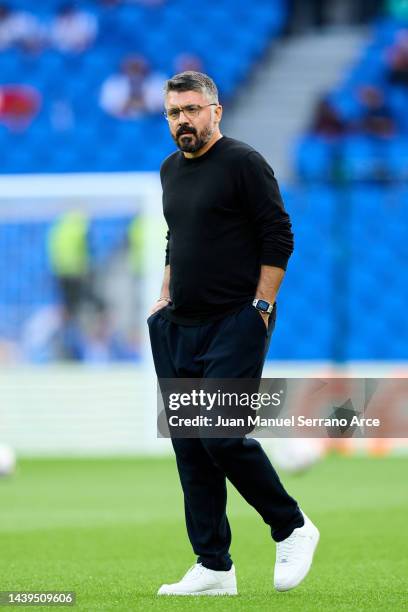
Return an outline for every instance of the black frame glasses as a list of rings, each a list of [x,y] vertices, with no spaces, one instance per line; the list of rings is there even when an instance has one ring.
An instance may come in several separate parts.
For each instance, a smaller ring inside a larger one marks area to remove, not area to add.
[[[198,116],[203,109],[212,106],[218,106],[218,103],[211,103],[203,106],[201,105],[192,105],[194,104],[184,106],[172,107],[169,111],[165,110],[163,114],[166,120],[171,122],[179,120],[179,118],[182,111],[186,117],[190,119]],[[176,111],[175,112],[174,116],[169,115],[172,111]]]

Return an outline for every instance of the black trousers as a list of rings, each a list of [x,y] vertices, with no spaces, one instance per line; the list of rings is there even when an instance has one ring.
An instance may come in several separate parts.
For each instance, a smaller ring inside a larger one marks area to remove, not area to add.
[[[285,490],[277,474],[257,440],[242,438],[218,438],[172,439],[181,483],[184,495],[185,514],[187,530],[192,547],[200,562],[206,567],[215,570],[229,570],[232,564],[230,554],[231,532],[226,513],[227,492],[226,487],[226,477],[232,483],[248,503],[254,507],[269,526],[274,540],[281,541],[290,535],[294,529],[303,525],[303,517],[296,502]],[[265,358],[275,322],[276,308],[269,318],[268,330],[256,309],[249,303],[239,311],[218,321],[195,327],[182,326],[169,321],[158,312],[149,317],[148,321],[153,357],[158,378],[247,378],[260,379]]]

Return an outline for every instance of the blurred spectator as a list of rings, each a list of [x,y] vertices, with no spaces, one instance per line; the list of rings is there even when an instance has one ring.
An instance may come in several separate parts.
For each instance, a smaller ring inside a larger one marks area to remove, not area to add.
[[[28,12],[22,11],[15,11],[10,8],[8,4],[2,3],[0,6],[0,49],[6,49],[15,46],[25,51],[34,53],[40,51],[44,46],[46,38],[45,35],[45,28],[35,16]]]
[[[143,244],[145,232],[145,228],[143,226],[143,221],[138,214],[129,225],[127,238],[128,246],[128,258],[131,270],[134,275],[138,277],[142,276],[143,266]]]
[[[51,229],[48,238],[48,247],[50,264],[59,288],[65,313],[69,319],[77,315],[84,295],[84,285],[86,281],[89,268],[89,258],[87,238],[89,222],[81,212],[73,211],[63,215]]]
[[[134,56],[125,59],[122,64],[120,73],[112,75],[103,83],[100,96],[100,102],[101,106],[106,112],[119,118],[133,118],[138,116],[146,110],[144,94],[144,84],[147,77],[148,69],[146,61],[141,56]]]
[[[48,250],[50,265],[59,289],[62,305],[61,327],[58,334],[58,352],[62,358],[77,360],[83,359],[83,352],[84,334],[80,320],[80,312],[84,303],[91,303],[96,317],[102,316],[105,310],[105,305],[102,299],[97,296],[93,288],[90,272],[90,257],[88,241],[89,221],[81,211],[71,211],[64,214],[52,227],[48,236]]]
[[[359,88],[358,92],[358,96],[362,111],[361,119],[356,122],[354,126],[358,132],[377,138],[389,138],[395,135],[396,127],[392,112],[386,101],[384,93],[381,89],[372,85],[367,85]]]
[[[318,103],[312,121],[311,129],[313,133],[323,136],[335,138],[344,134],[346,130],[346,126],[334,109],[327,98],[323,97]]]
[[[97,36],[98,28],[98,23],[96,17],[91,13],[77,9],[75,5],[71,3],[61,5],[51,27],[51,32],[50,34],[52,43],[62,52],[81,53],[91,46]]]
[[[129,56],[123,61],[120,73],[112,75],[103,83],[100,95],[100,106],[108,113],[120,119],[135,119],[145,113],[151,113],[160,112],[162,107],[163,85],[166,76],[151,71],[145,59],[140,56]]]
[[[391,48],[388,56],[389,80],[392,84],[399,85],[408,86],[408,29],[405,29],[398,32],[395,44]]]
[[[160,114],[163,110],[163,91],[164,83],[167,78],[165,74],[158,72],[152,72],[145,81],[144,90],[145,104],[148,112],[152,114]]]
[[[8,48],[12,43],[11,31],[9,27],[12,12],[7,4],[0,4],[0,50]]]
[[[0,121],[10,129],[15,131],[19,131],[28,128],[41,107],[41,98],[39,92],[32,87],[21,85],[0,85]]]
[[[200,57],[192,53],[182,53],[177,55],[174,63],[174,73],[177,74],[187,71],[191,71],[204,72],[204,68],[203,63]]]

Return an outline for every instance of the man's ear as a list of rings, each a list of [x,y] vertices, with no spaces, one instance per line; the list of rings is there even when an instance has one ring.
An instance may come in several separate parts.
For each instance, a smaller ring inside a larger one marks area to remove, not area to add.
[[[215,112],[217,123],[218,123],[221,121],[223,112],[223,107],[220,105],[218,105],[215,110]]]

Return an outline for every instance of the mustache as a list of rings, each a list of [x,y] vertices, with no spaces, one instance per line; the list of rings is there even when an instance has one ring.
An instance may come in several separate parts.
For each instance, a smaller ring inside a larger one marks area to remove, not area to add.
[[[178,138],[182,135],[187,133],[190,134],[197,135],[195,128],[182,125],[177,131],[176,136]]]

